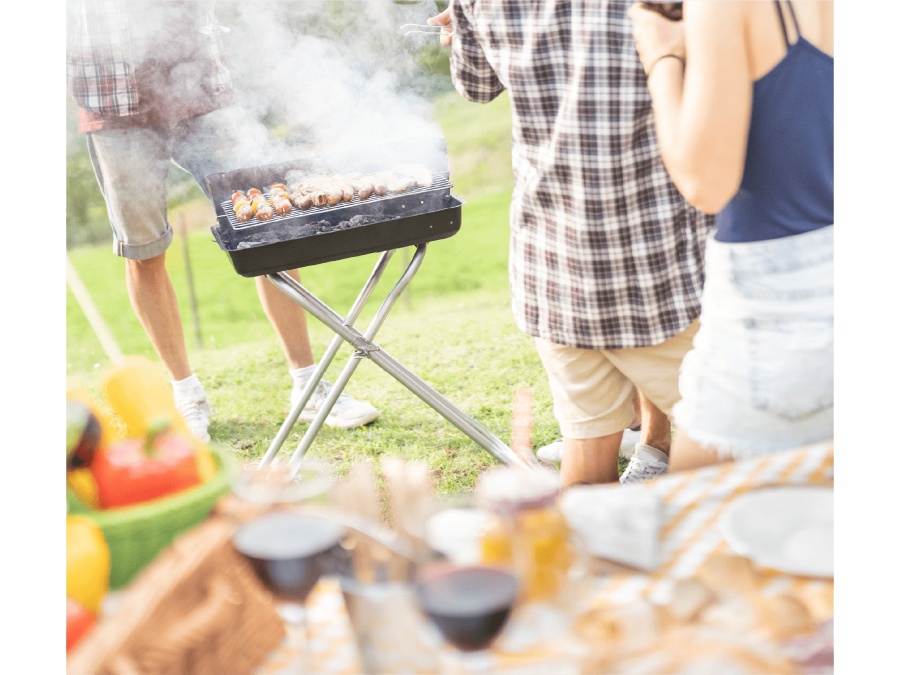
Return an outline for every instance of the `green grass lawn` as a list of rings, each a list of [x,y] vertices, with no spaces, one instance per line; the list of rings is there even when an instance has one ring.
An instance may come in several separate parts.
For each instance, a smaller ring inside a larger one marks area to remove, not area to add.
[[[451,238],[431,243],[420,270],[374,340],[385,350],[508,444],[513,393],[518,388],[531,387],[535,393],[535,446],[557,438],[546,379],[530,338],[515,328],[510,309],[507,275],[508,245],[508,209],[512,182],[509,155],[509,107],[505,96],[486,106],[477,106],[451,94],[437,101],[437,110],[448,140],[454,193],[465,201],[461,231]],[[243,459],[262,456],[286,416],[291,383],[280,347],[259,303],[253,281],[237,274],[208,231],[215,218],[211,207],[202,200],[171,214],[178,235],[166,259],[180,302],[192,365],[202,380],[215,410],[210,430],[214,441],[233,449]],[[370,400],[382,412],[378,420],[366,428],[344,431],[322,428],[308,454],[329,461],[341,475],[356,461],[392,454],[427,461],[434,470],[440,492],[471,488],[480,471],[497,460],[376,365],[364,360],[350,381],[347,393]],[[73,263],[124,353],[156,357],[130,306],[124,283],[124,262],[103,245],[69,251]],[[339,314],[346,313],[376,263],[378,253],[302,269],[302,283]],[[108,360],[73,296],[67,293],[67,374],[95,390]],[[396,253],[357,325],[363,330],[414,250],[406,248]],[[334,333],[311,317],[310,332],[315,354],[322,354]],[[185,253],[186,243],[198,310],[201,344],[195,340]],[[345,344],[329,371],[328,378],[334,381],[352,352]],[[297,424],[281,453],[291,455],[307,425]]]

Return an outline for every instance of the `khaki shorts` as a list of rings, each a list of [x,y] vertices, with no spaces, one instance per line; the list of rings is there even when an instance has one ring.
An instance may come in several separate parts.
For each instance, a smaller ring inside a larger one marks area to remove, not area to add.
[[[672,408],[680,398],[678,387],[679,370],[684,356],[691,348],[699,324],[696,319],[688,328],[658,345],[636,348],[604,350],[583,349],[560,345],[535,337],[537,350],[547,373],[554,404],[554,413],[564,437],[572,439],[590,439],[617,433],[630,425],[636,413],[633,403],[633,395],[635,386],[665,414],[671,416]]]

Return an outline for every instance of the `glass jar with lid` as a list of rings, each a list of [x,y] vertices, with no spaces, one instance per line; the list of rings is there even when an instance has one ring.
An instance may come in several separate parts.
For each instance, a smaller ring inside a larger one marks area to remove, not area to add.
[[[567,523],[558,506],[560,487],[558,475],[544,470],[524,471],[515,467],[499,467],[485,472],[477,484],[476,493],[478,504],[491,514],[481,536],[481,555],[484,562],[515,562],[523,580],[523,593],[525,601],[546,601],[551,599],[566,585],[573,559]]]

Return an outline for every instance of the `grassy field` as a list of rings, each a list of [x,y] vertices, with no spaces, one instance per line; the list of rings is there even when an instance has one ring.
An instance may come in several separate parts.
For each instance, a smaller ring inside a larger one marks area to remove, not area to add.
[[[447,138],[455,194],[465,201],[461,231],[453,237],[430,244],[421,269],[375,339],[377,344],[508,443],[513,392],[517,388],[531,387],[535,393],[535,447],[558,437],[546,380],[530,339],[515,327],[510,310],[507,280],[508,212],[511,184],[508,100],[504,96],[488,106],[473,105],[452,94],[438,101],[438,114]],[[180,300],[192,365],[204,384],[215,410],[210,431],[214,441],[233,449],[243,459],[257,458],[265,451],[287,413],[290,382],[282,352],[258,302],[253,281],[237,274],[208,231],[214,219],[212,208],[202,199],[171,214],[177,237],[166,258]],[[378,420],[367,428],[345,431],[323,428],[308,454],[330,462],[340,475],[354,462],[390,454],[427,461],[434,470],[440,492],[470,488],[481,470],[496,460],[372,362],[363,362],[349,382],[348,393],[369,400],[382,411]],[[69,251],[74,265],[125,354],[155,355],[129,304],[124,283],[124,262],[105,245]],[[340,314],[347,312],[378,257],[374,254],[302,269],[303,284]],[[67,296],[67,374],[95,389],[108,360],[72,295]],[[398,251],[357,325],[364,328],[412,251]],[[334,333],[311,318],[310,332],[315,354],[322,353]],[[201,344],[195,340],[190,303],[185,244],[197,299]],[[288,457],[299,442],[307,425],[297,424],[281,452]],[[352,351],[344,345],[327,375],[334,381]]]

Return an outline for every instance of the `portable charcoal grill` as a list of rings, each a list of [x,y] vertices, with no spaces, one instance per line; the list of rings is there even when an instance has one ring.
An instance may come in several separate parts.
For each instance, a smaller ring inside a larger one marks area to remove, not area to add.
[[[234,190],[256,187],[264,191],[272,184],[286,182],[290,174],[315,173],[321,168],[306,161],[296,161],[209,175],[206,180],[216,208],[217,224],[211,228],[217,243],[229,256],[236,271],[244,277],[264,276],[307,312],[336,332],[297,404],[291,410],[259,464],[262,469],[275,459],[299,416],[344,341],[355,349],[288,462],[294,476],[299,470],[303,458],[361,360],[367,357],[501,462],[526,468],[537,466],[516,454],[504,443],[383,350],[372,341],[393,306],[421,266],[428,242],[450,237],[460,230],[462,202],[452,194],[448,171],[433,170],[433,184],[428,188],[417,187],[398,194],[373,195],[363,201],[355,194],[352,201],[305,210],[293,209],[291,213],[264,221],[251,220],[242,224],[236,220],[230,198]],[[294,269],[381,251],[380,258],[345,318],[339,315],[286,272]],[[363,334],[353,326],[397,249],[415,245],[415,253]]]

